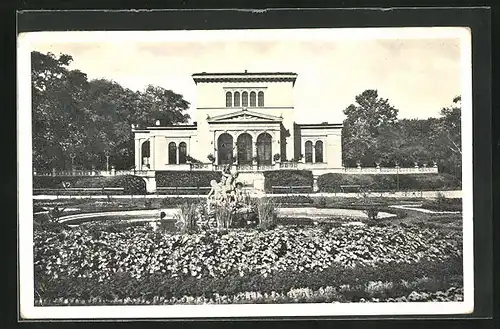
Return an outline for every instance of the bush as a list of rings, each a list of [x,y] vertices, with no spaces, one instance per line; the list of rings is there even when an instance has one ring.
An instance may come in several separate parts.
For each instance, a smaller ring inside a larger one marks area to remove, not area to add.
[[[160,205],[161,207],[170,208],[174,208],[186,203],[197,203],[207,199],[202,197],[198,198],[180,197],[175,196],[175,197],[166,196],[166,197],[161,198]]]
[[[33,187],[38,189],[61,189],[61,191],[56,193],[62,194],[64,190],[63,182],[68,183],[70,188],[106,188],[113,187],[124,188],[124,193],[129,194],[142,194],[146,193],[146,183],[141,177],[132,175],[122,175],[118,176],[107,177],[101,176],[89,176],[85,177],[67,176],[33,176]],[[96,194],[103,194],[99,190]],[[76,192],[70,191],[67,192],[73,194]],[[77,192],[81,194],[85,192]]]
[[[431,210],[440,211],[462,211],[462,198],[447,198],[440,194],[436,200],[425,200],[422,204],[422,208]]]
[[[210,187],[210,181],[213,180],[219,181],[221,177],[220,172],[210,171],[160,171],[156,173],[156,183],[157,187]]]
[[[362,174],[350,174],[331,173],[318,176],[318,186],[320,192],[341,192],[341,185],[359,185],[362,187],[374,190],[396,190],[398,177],[394,174],[380,174],[376,175]],[[451,175],[443,173],[441,174],[399,174],[399,190],[444,190],[457,188],[461,188],[461,182]]]
[[[278,203],[282,205],[293,206],[297,206],[310,205],[314,203],[314,199],[309,196],[299,195],[288,195],[286,196],[281,196],[273,197],[273,201],[274,199],[276,203]]]
[[[308,186],[307,188],[297,189],[292,190],[291,192],[306,193],[311,193],[313,184],[313,176],[311,171],[303,170],[279,170],[275,171],[264,171],[265,185],[265,189],[266,193],[273,193],[273,186]]]

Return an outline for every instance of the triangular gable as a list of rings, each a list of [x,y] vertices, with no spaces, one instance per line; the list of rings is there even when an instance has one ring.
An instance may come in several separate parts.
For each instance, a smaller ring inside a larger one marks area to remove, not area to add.
[[[216,116],[208,118],[209,123],[233,121],[237,122],[240,121],[269,122],[281,122],[283,119],[280,117],[275,116],[256,112],[247,110],[238,111]]]

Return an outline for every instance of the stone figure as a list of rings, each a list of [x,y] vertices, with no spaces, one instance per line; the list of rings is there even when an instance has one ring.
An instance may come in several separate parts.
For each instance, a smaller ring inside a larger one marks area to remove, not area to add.
[[[211,181],[211,189],[207,197],[207,204],[210,211],[212,205],[220,205],[224,203],[231,205],[232,207],[236,207],[241,202],[242,198],[242,185],[240,182],[237,189],[236,180],[238,176],[237,169],[230,164],[223,168],[222,173],[221,181],[218,183],[214,180]]]

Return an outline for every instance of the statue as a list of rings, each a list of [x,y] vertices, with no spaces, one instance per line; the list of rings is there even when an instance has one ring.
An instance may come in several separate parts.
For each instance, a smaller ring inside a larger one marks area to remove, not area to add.
[[[211,189],[207,197],[207,204],[209,211],[213,205],[218,205],[227,204],[232,206],[236,208],[241,202],[243,198],[242,187],[241,183],[236,184],[236,180],[238,176],[238,173],[235,167],[234,168],[230,163],[223,168],[222,173],[221,181],[218,183],[214,180],[211,181]]]

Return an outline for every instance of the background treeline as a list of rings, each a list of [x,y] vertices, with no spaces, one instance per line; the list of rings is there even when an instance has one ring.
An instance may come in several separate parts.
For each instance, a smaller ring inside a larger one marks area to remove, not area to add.
[[[72,157],[76,167],[104,169],[106,165],[106,154],[110,155],[110,164],[115,165],[117,169],[129,169],[134,167],[134,138],[130,128],[133,123],[141,127],[152,126],[158,118],[164,124],[186,122],[190,118],[185,112],[190,104],[180,95],[160,87],[150,85],[144,91],[138,92],[122,87],[118,83],[103,79],[89,81],[86,74],[78,70],[69,70],[68,66],[72,60],[71,56],[62,54],[58,57],[50,53],[31,52],[32,76],[33,165],[38,170],[71,169]]]
[[[416,161],[419,166],[428,165],[432,167],[434,160],[439,167],[440,172],[452,173],[455,177],[460,177],[462,162],[461,139],[461,99],[460,95],[450,100],[451,106],[441,109],[439,117],[424,119],[398,119],[398,110],[391,105],[388,100],[380,97],[376,90],[367,90],[355,97],[356,103],[351,105],[344,110],[345,118],[343,132],[343,162],[346,167],[353,167],[359,163],[365,167],[372,167],[378,164],[391,167],[398,165],[402,167],[412,167]]]
[[[149,85],[144,91],[132,91],[112,81],[103,79],[89,80],[86,74],[78,70],[70,70],[68,66],[72,60],[71,56],[63,54],[56,56],[50,53],[32,52],[32,80],[33,164],[37,170],[70,169],[73,160],[76,167],[102,169],[106,168],[106,153],[110,158],[110,163],[118,169],[129,169],[134,167],[134,139],[131,130],[132,123],[141,127],[152,126],[158,119],[163,124],[187,122],[190,116],[186,114],[189,104],[181,95],[161,87]],[[344,110],[345,118],[343,132],[343,161],[345,166],[356,166],[358,162],[364,167],[373,167],[378,163],[382,166],[413,166],[415,162],[432,165],[435,160],[442,171],[459,176],[461,169],[461,143],[460,124],[461,112],[460,97],[455,98],[451,106],[442,109],[439,117],[422,120],[398,119],[398,111],[386,99],[380,98],[376,90],[366,90],[356,97],[355,102]]]

